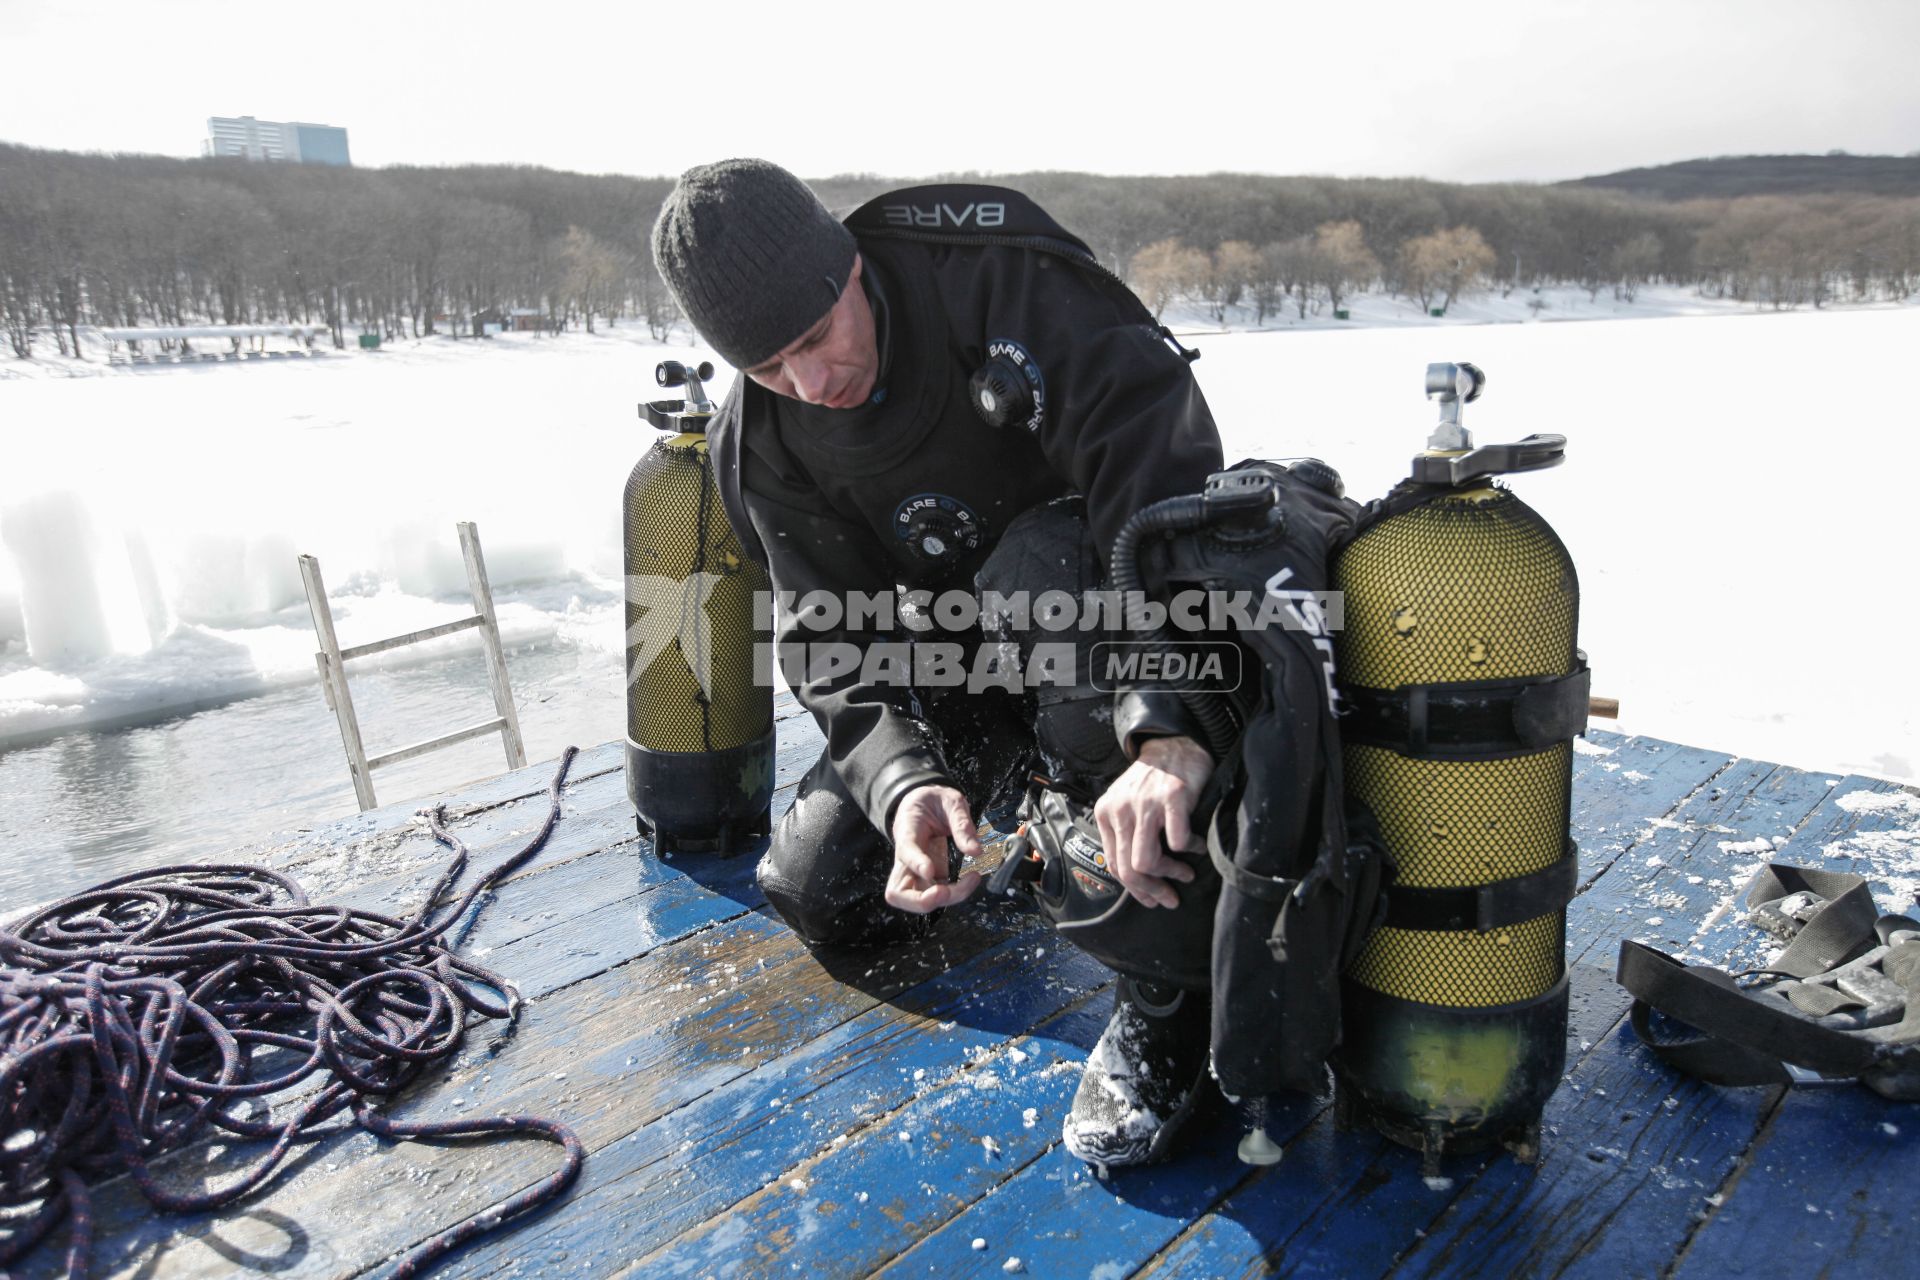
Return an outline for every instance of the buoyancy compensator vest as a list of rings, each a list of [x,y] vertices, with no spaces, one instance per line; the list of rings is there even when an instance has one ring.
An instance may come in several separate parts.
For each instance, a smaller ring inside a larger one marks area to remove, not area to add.
[[[1589,689],[1585,660],[1576,647],[1578,585],[1571,558],[1548,524],[1491,476],[1555,465],[1564,458],[1564,436],[1541,436],[1476,449],[1459,421],[1461,406],[1479,395],[1485,377],[1471,365],[1429,365],[1427,389],[1442,400],[1442,421],[1408,479],[1372,508],[1336,568],[1347,617],[1339,635],[1345,771],[1349,793],[1376,814],[1392,865],[1387,918],[1346,968],[1343,997],[1346,1037],[1334,1060],[1337,1119],[1345,1126],[1365,1123],[1422,1152],[1427,1173],[1437,1174],[1442,1153],[1504,1142],[1523,1160],[1537,1159],[1541,1110],[1561,1077],[1568,1003],[1564,911],[1577,886],[1576,852],[1569,836],[1572,740],[1585,727]]]
[[[1255,612],[1236,637],[1254,659],[1246,673],[1248,708],[1236,742],[1219,766],[1223,795],[1206,828],[1210,859],[1223,880],[1213,940],[1213,1072],[1227,1096],[1244,1097],[1322,1087],[1326,1060],[1343,1036],[1338,976],[1380,918],[1384,856],[1369,814],[1347,796],[1341,752],[1335,637],[1340,623],[1339,599],[1331,593],[1331,566],[1353,532],[1359,512],[1332,467],[1311,458],[1288,467],[1252,462],[1216,478],[1224,492],[1272,492],[1271,509],[1257,518],[1220,521],[1168,545],[1168,582],[1197,584],[1217,593],[1246,593]]]
[[[1110,584],[1122,601],[1149,598],[1182,606],[1167,615],[1213,622],[1203,634],[1156,625],[1096,649],[1093,661],[1140,672],[1142,652],[1179,656],[1152,669],[1190,673],[1158,687],[1178,692],[1201,728],[1217,766],[1193,814],[1209,852],[1185,858],[1197,877],[1179,888],[1180,909],[1150,911],[1132,900],[1107,868],[1091,813],[1093,796],[1044,782],[1029,792],[1022,827],[990,888],[1022,883],[1063,935],[1123,974],[1213,992],[1212,1065],[1224,1091],[1234,1096],[1318,1088],[1340,1029],[1339,973],[1378,913],[1381,857],[1363,813],[1350,812],[1343,794],[1327,592],[1331,557],[1353,528],[1361,509],[1344,498],[1337,472],[1314,459],[1292,466],[1253,460],[1212,476],[1202,494],[1167,499],[1138,512],[1121,531],[1110,556]],[[1209,664],[1224,649],[1234,660]]]

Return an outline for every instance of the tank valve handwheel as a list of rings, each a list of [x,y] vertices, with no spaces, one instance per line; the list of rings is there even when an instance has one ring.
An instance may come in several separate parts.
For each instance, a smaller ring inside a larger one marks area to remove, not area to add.
[[[670,431],[686,429],[688,419],[711,417],[716,410],[703,385],[714,376],[714,366],[705,360],[692,367],[672,359],[658,363],[655,373],[657,383],[664,388],[685,387],[685,399],[680,401],[662,401],[643,403],[640,408],[643,416],[658,429]]]
[[[1456,399],[1468,403],[1478,399],[1486,385],[1486,374],[1477,366],[1467,362],[1432,363],[1427,366],[1426,379],[1426,392],[1430,397],[1437,396],[1444,402]]]
[[[713,377],[715,367],[709,362],[701,362],[692,368],[678,361],[668,360],[659,363],[656,367],[656,380],[660,386],[669,388],[686,385],[690,377],[704,383]]]

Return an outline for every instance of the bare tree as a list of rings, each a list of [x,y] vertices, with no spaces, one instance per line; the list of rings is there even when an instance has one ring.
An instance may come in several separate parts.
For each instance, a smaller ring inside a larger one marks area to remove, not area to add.
[[[1134,255],[1129,272],[1131,281],[1158,320],[1168,305],[1197,284],[1210,268],[1210,261],[1204,253],[1186,246],[1176,239],[1169,238],[1151,244]]]
[[[1298,274],[1289,255],[1287,243],[1273,242],[1261,247],[1249,290],[1255,309],[1255,324],[1264,323],[1265,319],[1281,310]]]
[[[1350,292],[1362,290],[1381,275],[1380,263],[1367,246],[1361,224],[1352,219],[1340,222],[1322,224],[1314,233],[1312,266],[1315,273],[1314,281],[1325,295],[1331,308],[1337,311]]]
[[[1441,299],[1440,308],[1445,311],[1460,296],[1477,288],[1481,278],[1491,272],[1497,262],[1496,256],[1477,230],[1463,225],[1411,238],[1402,247],[1400,255],[1402,279],[1408,289],[1420,298],[1423,308],[1431,308],[1436,297]]]
[[[1634,301],[1640,287],[1655,277],[1659,270],[1664,247],[1658,236],[1648,230],[1637,234],[1615,250],[1613,257],[1616,297],[1630,303]]]
[[[666,342],[682,317],[675,299],[649,260],[637,273],[639,288],[639,308],[650,335],[657,341]]]
[[[1262,270],[1262,263],[1259,251],[1245,241],[1227,241],[1218,246],[1212,255],[1206,259],[1206,269],[1201,275],[1198,286],[1201,296],[1207,303],[1216,322],[1224,323],[1228,309],[1238,305]]]
[[[573,305],[577,306],[584,317],[587,332],[594,332],[594,312],[609,307],[613,291],[626,275],[624,256],[579,227],[570,227],[561,245],[560,252],[565,265],[565,288]]]

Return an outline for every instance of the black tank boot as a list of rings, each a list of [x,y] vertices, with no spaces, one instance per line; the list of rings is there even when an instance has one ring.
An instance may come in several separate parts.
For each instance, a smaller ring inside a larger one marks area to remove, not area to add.
[[[1193,1109],[1206,1082],[1210,1028],[1209,1008],[1205,995],[1170,986],[1121,978],[1114,1013],[1088,1059],[1072,1108],[1063,1126],[1063,1145],[1076,1157],[1101,1169],[1154,1162],[1166,1158],[1173,1138]]]

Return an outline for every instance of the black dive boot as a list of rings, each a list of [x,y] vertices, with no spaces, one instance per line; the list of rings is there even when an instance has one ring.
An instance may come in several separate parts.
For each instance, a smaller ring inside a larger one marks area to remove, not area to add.
[[[1168,985],[1146,983],[1123,977],[1119,984],[1114,1014],[1088,1058],[1072,1107],[1063,1127],[1063,1145],[1077,1158],[1101,1168],[1149,1163],[1165,1158],[1173,1137],[1191,1112],[1205,1082],[1210,1040],[1210,1012],[1205,996]]]

